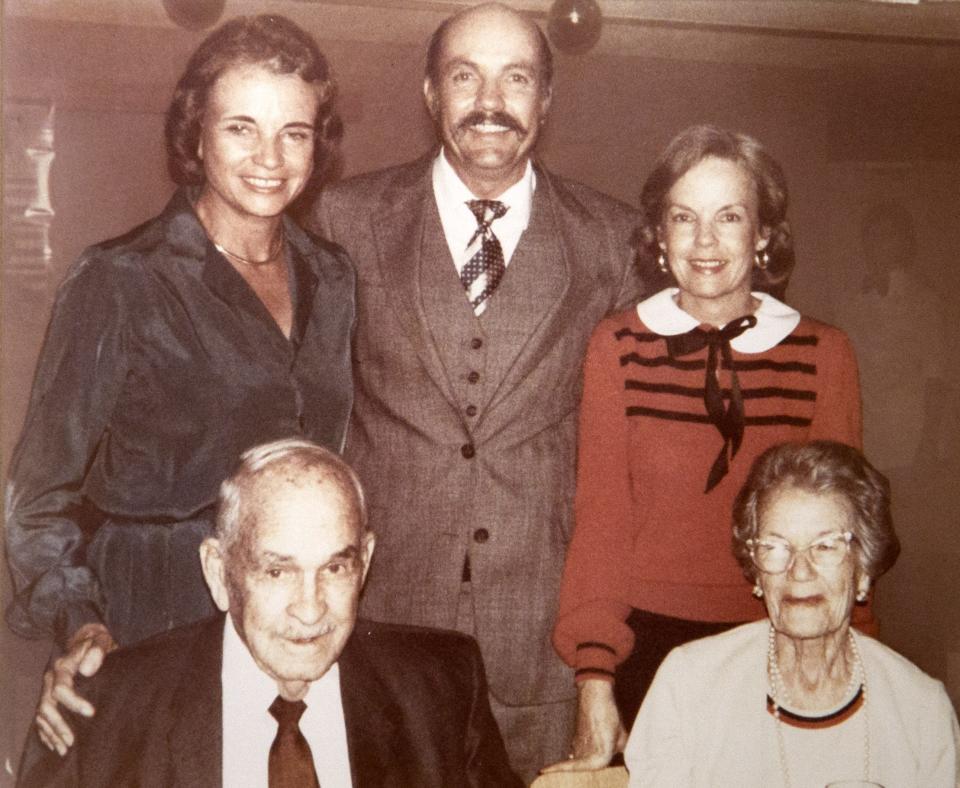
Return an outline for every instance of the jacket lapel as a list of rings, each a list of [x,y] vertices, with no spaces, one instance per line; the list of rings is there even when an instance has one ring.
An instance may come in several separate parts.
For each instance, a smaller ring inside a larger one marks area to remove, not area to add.
[[[378,678],[379,670],[370,660],[358,631],[351,639],[339,660],[341,691],[353,785],[357,788],[377,786],[402,788],[405,784],[403,763],[406,758],[416,757],[416,753],[405,752],[402,741],[399,709],[391,702],[389,691]]]
[[[456,398],[436,347],[433,341],[425,315],[420,287],[424,228],[434,216],[438,225],[439,218],[433,194],[429,159],[412,171],[408,181],[384,193],[380,202],[383,209],[371,218],[381,276],[391,295],[391,304],[399,323],[408,336],[425,368],[448,400],[455,403]]]
[[[225,617],[221,616],[211,621],[194,643],[192,657],[175,693],[173,707],[178,712],[168,732],[168,745],[170,786],[220,786],[222,782],[222,709],[221,674],[223,627]]]
[[[568,256],[569,244],[563,239],[564,223],[557,213],[557,200],[548,174],[538,168],[530,222],[522,237],[500,285],[481,321],[489,335],[502,334],[509,340],[502,347],[514,352],[496,354],[496,368],[490,372],[499,382],[487,409],[493,408],[526,378],[531,369],[540,361],[545,341],[551,341],[547,331],[555,324],[572,281],[572,267]]]

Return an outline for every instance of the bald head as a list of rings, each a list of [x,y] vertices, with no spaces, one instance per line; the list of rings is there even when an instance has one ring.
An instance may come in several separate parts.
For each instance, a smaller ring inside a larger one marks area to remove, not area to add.
[[[549,93],[552,85],[553,67],[553,59],[548,40],[538,25],[515,10],[502,3],[490,2],[471,7],[459,12],[448,18],[435,30],[428,43],[425,75],[436,86],[440,77],[447,37],[458,28],[474,24],[481,25],[493,21],[512,23],[528,32],[535,44],[542,87],[545,93]]]

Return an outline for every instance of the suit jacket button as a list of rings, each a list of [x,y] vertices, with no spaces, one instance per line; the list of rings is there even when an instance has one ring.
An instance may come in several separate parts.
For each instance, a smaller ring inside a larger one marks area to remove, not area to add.
[[[480,528],[475,531],[473,535],[474,541],[480,544],[486,543],[489,538],[489,531],[484,528]]]
[[[476,415],[478,411],[477,406],[471,404],[466,407],[465,411],[468,416],[472,417]]]
[[[480,337],[476,337],[471,340],[470,345],[471,349],[479,349],[483,346],[483,341]]]
[[[467,379],[469,383],[473,384],[477,383],[480,379],[480,374],[476,371],[472,371],[468,374]]]
[[[476,453],[475,448],[473,444],[464,444],[461,448],[461,453],[464,458],[468,459],[472,459]]]

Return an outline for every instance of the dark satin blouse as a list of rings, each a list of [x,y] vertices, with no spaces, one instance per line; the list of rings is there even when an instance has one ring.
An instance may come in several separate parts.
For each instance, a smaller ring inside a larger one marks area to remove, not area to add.
[[[209,530],[217,489],[244,449],[271,439],[301,435],[340,451],[353,398],[349,348],[355,309],[353,267],[340,249],[313,237],[285,219],[286,247],[295,302],[291,339],[286,338],[256,294],[208,240],[184,191],[179,191],[161,215],[124,236],[88,249],[69,271],[58,292],[48,333],[39,361],[23,432],[11,462],[7,491],[6,540],[16,595],[6,614],[11,628],[27,637],[51,634],[62,640],[87,621],[109,620],[111,604],[149,607],[162,597],[176,608],[178,595],[207,600],[194,548]],[[122,570],[127,589],[137,588],[137,601],[111,598],[109,573]],[[114,534],[129,534],[121,548],[98,549],[97,540],[107,525]],[[164,628],[205,612],[186,610],[146,629]],[[137,555],[159,549],[170,552],[141,571]],[[163,548],[156,548],[156,535],[136,540],[138,526],[161,528]],[[173,534],[180,523],[192,523],[193,536],[178,541]],[[122,643],[150,633],[133,630],[114,634]],[[133,609],[122,613],[132,623],[152,613]],[[192,561],[187,574],[169,570],[170,563]],[[168,588],[150,588],[153,581],[165,583]]]

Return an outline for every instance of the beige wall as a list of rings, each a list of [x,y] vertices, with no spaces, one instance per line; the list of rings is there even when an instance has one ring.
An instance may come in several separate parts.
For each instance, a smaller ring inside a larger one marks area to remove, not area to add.
[[[924,46],[863,37],[850,39],[802,35],[789,36],[624,24],[607,29],[599,53],[581,58],[559,57],[555,103],[541,153],[548,166],[632,202],[657,152],[679,128],[707,120],[754,134],[764,141],[784,165],[791,185],[799,261],[789,300],[813,316],[836,320],[863,276],[858,219],[866,203],[880,196],[896,196],[907,204],[919,227],[919,273],[947,296],[946,317],[952,333],[944,367],[957,370],[959,265],[960,87],[960,48],[940,42]],[[2,449],[5,465],[19,429],[36,355],[55,285],[83,246],[125,231],[159,211],[170,193],[162,157],[162,115],[178,72],[200,36],[165,25],[93,24],[18,15],[4,19],[5,124],[8,132],[23,104],[55,105],[53,177],[50,273],[30,283],[4,272]],[[960,468],[955,429],[936,461],[895,477],[903,558],[881,586],[879,604],[885,640],[948,683],[955,701],[960,700],[960,631],[955,577],[960,566],[959,491],[953,480]],[[362,28],[340,10],[328,17],[299,3],[275,3],[317,34],[339,77],[346,128],[343,170],[349,174],[408,160],[427,148],[433,137],[420,103],[421,41],[440,17],[436,12],[410,13],[392,41],[390,19],[370,15]],[[48,644],[24,644],[2,629],[0,641],[0,761],[17,756]],[[0,602],[9,598],[9,582],[0,578]],[[8,148],[8,158],[24,155]]]

